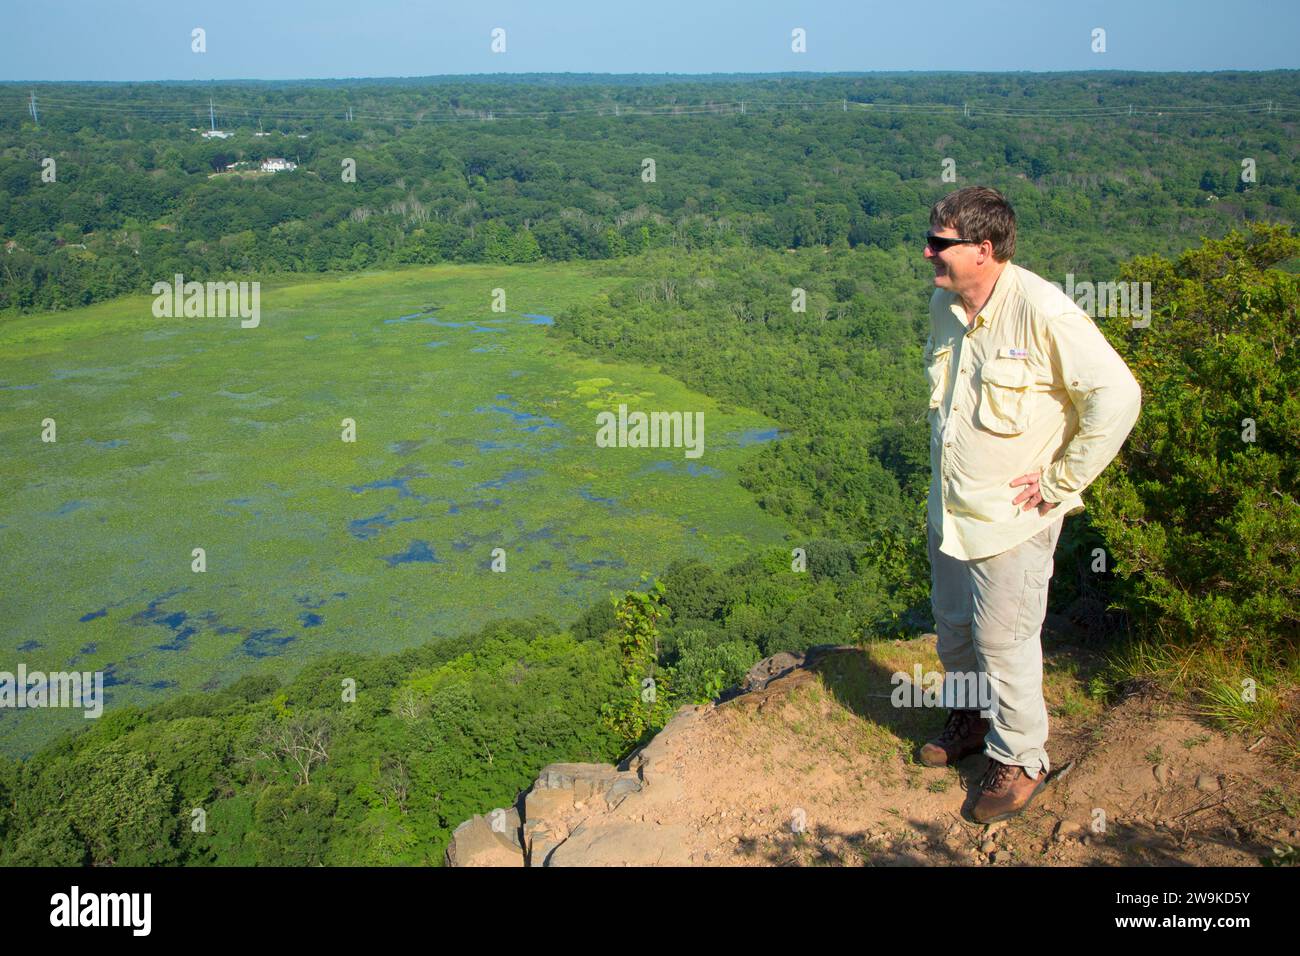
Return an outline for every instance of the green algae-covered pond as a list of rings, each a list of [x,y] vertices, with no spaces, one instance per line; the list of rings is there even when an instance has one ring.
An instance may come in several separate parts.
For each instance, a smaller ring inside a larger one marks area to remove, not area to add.
[[[756,413],[727,409],[654,370],[578,358],[548,338],[550,317],[623,281],[594,276],[588,266],[443,266],[262,286],[260,325],[242,329],[238,318],[155,318],[147,295],[67,312],[0,319],[0,564],[6,581],[0,605],[0,668],[105,672],[107,708],[221,686],[247,673],[271,670],[285,677],[314,656],[337,651],[389,652],[474,628],[494,618],[545,614],[561,625],[609,592],[637,585],[681,555],[725,563],[753,545],[780,543],[787,529],[759,508],[735,480],[739,464],[777,434],[776,423]],[[597,448],[596,414],[622,405],[634,410],[704,412],[705,452],[695,459],[679,448]],[[22,754],[85,720],[79,710],[0,710],[0,752]],[[505,289],[507,312],[491,311],[493,289]],[[345,418],[355,422],[355,442],[341,441]],[[46,419],[53,419],[57,441],[41,441]],[[207,570],[193,571],[195,548],[203,548]]]

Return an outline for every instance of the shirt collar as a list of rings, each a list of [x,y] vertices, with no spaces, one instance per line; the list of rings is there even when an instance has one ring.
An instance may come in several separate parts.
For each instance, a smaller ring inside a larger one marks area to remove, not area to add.
[[[1014,267],[1012,263],[1008,261],[999,275],[988,301],[976,316],[973,323],[968,327],[968,331],[972,331],[981,325],[990,325],[997,316],[1001,306],[1015,280],[1011,274]],[[965,327],[966,322],[962,318],[963,308],[960,297],[955,295],[950,307]]]

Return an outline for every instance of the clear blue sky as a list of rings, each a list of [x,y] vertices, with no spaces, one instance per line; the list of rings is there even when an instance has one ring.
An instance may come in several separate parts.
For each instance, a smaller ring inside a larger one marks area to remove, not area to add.
[[[143,80],[270,79],[526,72],[668,73],[914,70],[1042,71],[1100,69],[1148,71],[1299,68],[1300,3],[1292,0],[801,0],[520,0],[204,0],[6,0],[0,8],[0,80]],[[507,53],[490,53],[490,31],[496,26],[507,30]],[[807,53],[790,52],[790,32],[797,26],[807,30]],[[190,51],[192,28],[206,29],[207,53]],[[1106,53],[1090,50],[1092,28],[1106,29]]]

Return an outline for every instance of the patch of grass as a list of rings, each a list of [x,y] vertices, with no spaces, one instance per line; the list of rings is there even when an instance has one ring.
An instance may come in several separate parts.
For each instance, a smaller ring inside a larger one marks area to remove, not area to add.
[[[1201,689],[1194,710],[1199,715],[1225,730],[1257,733],[1261,732],[1275,721],[1279,713],[1280,703],[1275,692],[1271,688],[1256,685],[1252,678],[1246,678],[1239,682],[1216,676],[1209,679]]]
[[[1300,796],[1291,794],[1277,786],[1271,786],[1262,790],[1258,804],[1266,813],[1280,812],[1290,819],[1294,820],[1300,817]]]
[[[1294,655],[1280,662],[1260,657],[1233,655],[1213,646],[1184,646],[1165,641],[1134,639],[1109,656],[1105,668],[1090,683],[1090,693],[1112,699],[1130,691],[1156,691],[1170,695],[1203,721],[1224,731],[1270,738],[1269,752],[1293,767],[1300,767],[1300,655]]]

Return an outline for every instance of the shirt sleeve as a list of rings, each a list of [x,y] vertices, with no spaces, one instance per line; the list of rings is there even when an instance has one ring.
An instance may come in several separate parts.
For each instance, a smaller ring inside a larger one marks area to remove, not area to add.
[[[1130,369],[1089,317],[1081,311],[1062,313],[1046,323],[1046,337],[1054,372],[1059,376],[1078,414],[1079,429],[1066,446],[1063,456],[1043,469],[1038,488],[1045,502],[1059,502],[1086,489],[1115,457],[1137,420],[1141,403],[1141,389]]]

